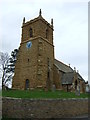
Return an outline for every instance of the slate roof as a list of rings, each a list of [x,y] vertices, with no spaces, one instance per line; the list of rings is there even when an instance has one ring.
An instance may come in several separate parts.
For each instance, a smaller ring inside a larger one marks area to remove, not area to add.
[[[54,61],[54,65],[61,71],[66,73],[67,72],[73,72],[73,69],[69,66],[55,59]]]
[[[74,75],[74,72],[70,72],[68,73],[64,73],[62,79],[62,84],[72,84]]]
[[[74,75],[74,70],[69,66],[55,59],[54,61],[54,65],[61,71],[63,72],[62,80],[62,84],[72,84]],[[77,73],[79,81],[80,80],[86,81],[81,77],[81,75],[79,73]]]
[[[78,75],[78,79],[85,81],[79,73],[77,73]]]
[[[69,73],[64,73],[62,79],[62,84],[72,84],[74,76],[74,72],[67,72]],[[78,79],[84,81],[84,80],[79,73],[77,73],[78,77]]]

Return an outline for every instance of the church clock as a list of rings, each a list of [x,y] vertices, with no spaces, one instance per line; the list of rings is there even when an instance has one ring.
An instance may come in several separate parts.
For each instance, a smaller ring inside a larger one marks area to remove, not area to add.
[[[36,18],[29,21],[25,22],[25,18],[23,19],[22,28],[22,34],[21,41],[19,49],[17,61],[15,64],[15,74],[13,78],[13,82],[12,85],[13,89],[23,89],[21,90],[28,89],[40,88],[47,89],[51,89],[53,82],[53,71],[54,57],[54,53],[53,36],[53,20],[51,20],[51,24],[46,21],[42,16],[41,13],[41,9],[39,15],[37,18]],[[49,67],[48,61],[50,64],[50,66]],[[48,68],[50,67],[50,69]]]
[[[32,42],[30,41],[26,43],[26,48],[31,48],[32,44]]]

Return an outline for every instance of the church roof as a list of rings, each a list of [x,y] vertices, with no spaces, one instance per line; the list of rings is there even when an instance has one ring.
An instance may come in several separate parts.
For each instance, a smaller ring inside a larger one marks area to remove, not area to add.
[[[77,73],[79,81],[80,80],[85,81],[79,73]]]
[[[74,72],[70,72],[68,73],[64,73],[62,79],[62,84],[72,84],[74,75]]]
[[[55,59],[54,61],[54,65],[61,71],[63,72],[62,80],[62,84],[72,84],[74,76],[74,74],[75,74],[73,69],[69,66],[63,63],[62,62]],[[79,80],[85,81],[79,73],[76,73]]]
[[[72,84],[74,76],[74,72],[67,72],[69,73],[64,73],[62,77],[62,84]],[[79,80],[84,81],[85,81],[78,72],[77,75],[77,76]]]
[[[73,72],[73,69],[69,66],[55,59],[54,60],[54,65],[61,71],[66,73],[67,72]]]

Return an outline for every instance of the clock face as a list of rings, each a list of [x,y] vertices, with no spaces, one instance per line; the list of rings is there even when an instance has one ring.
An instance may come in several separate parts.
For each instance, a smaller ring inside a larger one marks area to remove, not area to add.
[[[27,42],[26,46],[27,48],[31,48],[32,44],[32,42],[30,41],[28,42]]]

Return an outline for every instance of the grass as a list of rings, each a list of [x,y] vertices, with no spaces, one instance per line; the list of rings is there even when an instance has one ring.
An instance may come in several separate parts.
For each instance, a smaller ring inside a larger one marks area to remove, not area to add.
[[[81,93],[80,96],[75,95],[75,93],[74,92],[70,92],[58,91],[53,91],[55,92],[50,91],[36,90],[29,90],[31,91],[27,90],[9,90],[5,91],[2,91],[2,95],[3,97],[7,97],[22,98],[48,98],[48,99],[52,98],[56,99],[54,98],[88,98],[89,97],[90,99],[90,94],[86,93]]]
[[[31,91],[27,90],[6,90],[8,91],[3,90],[2,92],[2,96],[4,97],[8,97],[21,98],[48,98],[48,99],[52,98],[56,99],[57,98],[63,98],[61,99],[66,98],[88,98],[88,95],[90,99],[90,94],[86,93],[83,93],[79,95],[81,96],[76,96],[74,92],[70,92],[58,91],[53,91],[55,92],[49,91],[45,92],[44,90],[29,90]],[[11,117],[11,119],[4,116],[2,119],[3,120],[15,120],[17,119],[12,119]]]

